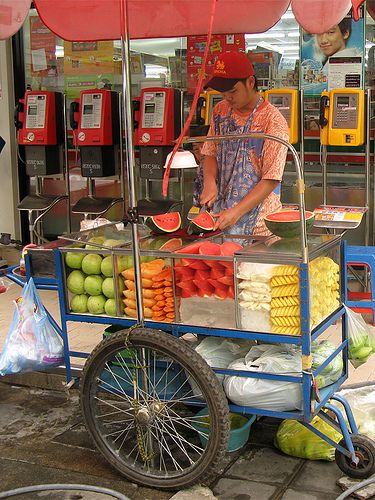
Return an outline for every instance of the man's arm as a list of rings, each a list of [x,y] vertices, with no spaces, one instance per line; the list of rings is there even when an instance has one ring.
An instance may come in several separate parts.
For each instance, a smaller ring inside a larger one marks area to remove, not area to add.
[[[261,179],[251,191],[235,206],[223,211],[217,215],[216,223],[214,229],[218,229],[223,230],[233,225],[244,215],[264,201],[279,184],[279,180]]]
[[[218,168],[217,161],[215,156],[205,156],[203,164],[203,172],[204,184],[201,196],[200,197],[200,202],[202,206],[205,205],[212,206],[216,199],[218,194],[217,189],[217,180]]]

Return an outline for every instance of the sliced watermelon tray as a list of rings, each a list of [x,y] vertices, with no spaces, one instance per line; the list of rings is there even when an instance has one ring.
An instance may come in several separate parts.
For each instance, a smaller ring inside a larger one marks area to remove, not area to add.
[[[235,299],[234,282],[234,274],[233,261],[216,259],[221,256],[226,257],[232,257],[236,251],[243,247],[235,242],[225,242],[221,244],[210,241],[197,241],[177,251],[175,253],[194,255],[200,256],[198,258],[188,258],[184,257],[175,263],[176,290],[177,297],[188,298],[196,296],[203,297],[215,297],[219,299]],[[203,259],[202,256],[216,257],[214,259]]]

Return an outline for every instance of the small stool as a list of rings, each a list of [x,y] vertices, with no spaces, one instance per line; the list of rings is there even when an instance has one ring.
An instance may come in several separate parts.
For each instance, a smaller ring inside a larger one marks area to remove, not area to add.
[[[68,200],[66,195],[56,196],[36,194],[34,195],[28,195],[16,206],[19,211],[28,211],[29,231],[31,243],[42,241],[44,239],[37,231],[37,225],[44,216],[58,203],[63,200]],[[37,215],[36,218],[33,217],[34,211]],[[37,241],[34,240],[36,235]]]
[[[375,325],[375,247],[371,246],[347,246],[345,266],[357,266],[366,267],[370,272],[370,278],[371,292],[352,292],[348,290],[348,283],[345,284],[346,289],[345,291],[347,300],[346,301],[346,305],[357,312],[368,314],[372,314],[372,324]]]

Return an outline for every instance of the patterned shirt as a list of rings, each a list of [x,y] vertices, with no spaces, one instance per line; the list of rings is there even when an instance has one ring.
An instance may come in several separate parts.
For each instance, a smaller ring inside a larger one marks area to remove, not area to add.
[[[261,179],[282,181],[287,152],[287,148],[281,144],[270,140],[264,140],[263,144],[261,149],[253,148],[249,155],[249,159],[257,176]],[[267,101],[263,101],[256,110],[253,117],[250,129],[251,132],[261,132],[276,136],[288,141],[289,139],[289,131],[287,123],[285,119],[277,109]],[[266,227],[263,220],[266,215],[281,208],[280,195],[280,190],[278,186],[261,204],[255,225],[254,234],[259,235],[269,235],[270,233]],[[209,136],[215,135],[215,120],[217,124],[219,118],[231,115],[238,127],[244,127],[251,113],[234,110],[227,101],[222,100],[215,106],[208,135]],[[213,141],[203,143],[202,154],[206,156],[217,156],[218,144]],[[231,168],[230,166],[222,165],[218,165],[219,170],[223,168]]]

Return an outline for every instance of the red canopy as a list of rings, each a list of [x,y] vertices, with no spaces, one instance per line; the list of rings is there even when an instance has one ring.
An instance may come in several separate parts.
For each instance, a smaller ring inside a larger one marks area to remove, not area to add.
[[[43,21],[51,30],[64,39],[74,41],[107,40],[119,39],[121,35],[120,18],[120,2],[126,3],[129,14],[129,38],[149,38],[182,36],[207,33],[212,0],[35,0],[34,2]],[[355,18],[357,18],[358,7],[365,0],[290,0],[237,0],[217,0],[213,33],[259,33],[267,31],[279,20],[291,3],[296,19],[305,30],[311,33],[320,33],[326,31],[341,20],[348,12],[352,4]],[[13,35],[22,25],[30,7],[31,0],[0,0],[0,39],[6,39]]]
[[[0,0],[0,39],[4,40],[10,37],[15,33],[21,28],[30,8],[31,0]]]

